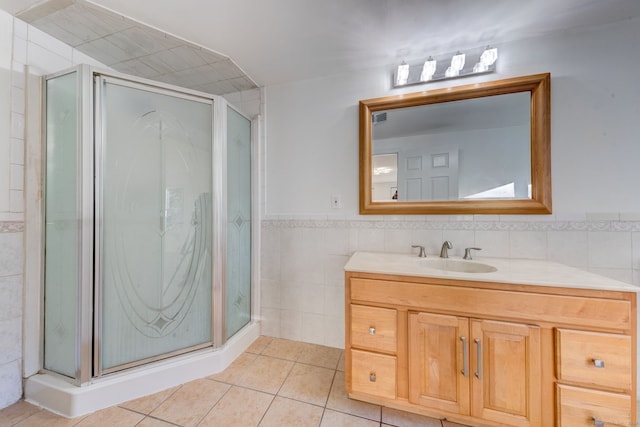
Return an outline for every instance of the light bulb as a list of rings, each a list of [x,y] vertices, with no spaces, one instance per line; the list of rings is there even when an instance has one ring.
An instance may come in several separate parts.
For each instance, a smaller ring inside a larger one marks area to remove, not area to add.
[[[407,64],[403,61],[404,62],[400,65],[398,67],[396,75],[396,84],[399,85],[404,85],[407,83],[409,74],[409,65]]]
[[[488,67],[494,64],[497,59],[498,55],[497,48],[490,48],[488,45],[487,47],[481,55],[480,58],[480,62],[483,66]]]
[[[451,63],[451,67],[453,71],[454,70],[458,72],[462,70],[464,66],[465,62],[465,54],[458,52],[452,57]]]
[[[420,79],[422,81],[426,81],[431,80],[431,79],[435,73],[437,61],[430,56],[424,64]]]

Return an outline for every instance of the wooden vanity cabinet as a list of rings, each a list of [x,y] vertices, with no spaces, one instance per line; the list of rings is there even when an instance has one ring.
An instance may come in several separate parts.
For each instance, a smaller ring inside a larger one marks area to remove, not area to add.
[[[558,288],[346,272],[346,348],[345,359],[346,389],[351,398],[474,426],[555,426],[635,425],[636,293]]]

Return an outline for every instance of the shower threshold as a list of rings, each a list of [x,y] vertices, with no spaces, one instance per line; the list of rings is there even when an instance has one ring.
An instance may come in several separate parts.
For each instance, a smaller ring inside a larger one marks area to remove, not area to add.
[[[95,380],[89,385],[77,386],[56,375],[48,373],[33,375],[25,381],[25,400],[31,403],[68,418],[73,418],[167,389],[184,383],[220,372],[228,367],[260,335],[260,323],[252,322],[227,341],[225,345],[216,349],[207,349],[142,366]]]

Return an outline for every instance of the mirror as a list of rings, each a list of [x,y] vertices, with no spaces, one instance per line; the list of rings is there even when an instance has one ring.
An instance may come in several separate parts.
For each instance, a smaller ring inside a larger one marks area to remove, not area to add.
[[[550,141],[550,74],[542,74],[402,95],[360,101],[360,214],[551,214]]]

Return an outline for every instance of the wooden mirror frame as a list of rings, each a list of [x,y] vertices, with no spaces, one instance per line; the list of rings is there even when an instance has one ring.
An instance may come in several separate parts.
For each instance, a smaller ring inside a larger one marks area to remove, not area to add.
[[[550,73],[539,74],[407,94],[364,100],[359,102],[360,192],[360,214],[390,214],[394,215],[417,214],[546,214],[552,213],[550,143]],[[372,113],[380,111],[507,94],[519,92],[531,92],[531,134],[530,138],[531,152],[531,199],[505,200],[460,200],[438,201],[387,201],[381,202],[372,200]]]

